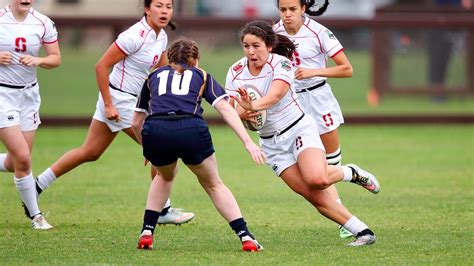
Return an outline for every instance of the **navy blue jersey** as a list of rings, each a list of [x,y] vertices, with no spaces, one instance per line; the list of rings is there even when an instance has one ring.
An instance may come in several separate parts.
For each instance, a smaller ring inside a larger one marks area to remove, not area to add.
[[[201,69],[193,67],[184,71],[183,73],[179,73],[169,66],[165,66],[155,70],[149,75],[148,79],[144,84],[137,105],[137,111],[147,111],[149,115],[174,113],[179,114],[188,114],[202,117],[203,110],[201,104],[203,96],[212,106],[222,98],[227,96],[226,92],[214,78]]]

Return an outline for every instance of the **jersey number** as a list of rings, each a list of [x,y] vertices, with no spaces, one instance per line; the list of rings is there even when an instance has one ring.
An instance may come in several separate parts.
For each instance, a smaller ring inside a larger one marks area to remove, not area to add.
[[[23,37],[19,37],[15,39],[15,47],[16,45],[15,51],[18,52],[26,52],[27,48],[26,47],[26,39]]]
[[[189,70],[185,70],[181,75],[173,75],[171,86],[171,93],[177,95],[186,95],[189,93],[192,76],[193,72]],[[168,82],[169,70],[165,70],[167,71],[160,72],[157,76],[160,80],[158,91],[158,94],[161,95],[165,94],[166,92]]]
[[[293,67],[299,66],[301,63],[301,61],[299,53],[295,51],[294,53],[293,51],[292,59]]]

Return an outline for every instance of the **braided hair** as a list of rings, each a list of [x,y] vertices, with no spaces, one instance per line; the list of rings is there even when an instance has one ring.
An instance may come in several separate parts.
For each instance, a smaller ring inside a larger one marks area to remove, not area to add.
[[[307,14],[310,16],[319,16],[323,14],[327,9],[329,5],[329,0],[325,0],[323,5],[317,10],[314,11],[309,9],[315,5],[316,0],[300,0],[300,4],[302,8],[304,6],[306,7],[305,12]],[[277,6],[279,7],[280,0],[277,0]]]
[[[240,38],[243,43],[244,36],[250,34],[256,36],[263,40],[267,47],[272,47],[272,52],[286,57],[290,59],[296,50],[295,44],[289,39],[285,36],[275,33],[272,27],[268,22],[261,20],[257,20],[248,23],[242,28],[240,32]]]
[[[180,66],[187,70],[191,65],[191,61],[199,59],[199,49],[197,44],[195,41],[185,38],[180,38],[173,42],[170,46],[167,51],[167,56],[170,63],[174,63]]]

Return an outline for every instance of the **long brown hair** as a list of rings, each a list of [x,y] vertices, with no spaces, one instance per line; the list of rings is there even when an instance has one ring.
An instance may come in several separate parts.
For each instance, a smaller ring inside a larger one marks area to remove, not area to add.
[[[240,33],[240,39],[243,43],[244,36],[250,34],[256,36],[263,40],[267,47],[272,47],[272,52],[286,57],[290,59],[292,58],[292,56],[296,49],[295,44],[289,39],[285,36],[275,33],[272,27],[268,22],[261,20],[258,20],[247,23],[241,30]]]

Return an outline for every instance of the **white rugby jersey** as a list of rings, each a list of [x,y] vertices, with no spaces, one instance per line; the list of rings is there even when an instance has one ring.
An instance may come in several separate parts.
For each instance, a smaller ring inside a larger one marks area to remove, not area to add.
[[[294,35],[289,35],[284,28],[283,21],[281,20],[273,26],[274,31],[278,34],[284,35],[294,42],[296,46],[296,52],[293,57],[293,67],[300,67],[316,69],[321,68],[326,68],[328,63],[328,58],[333,57],[344,49],[333,33],[328,29],[319,23],[305,16],[303,24],[299,31]],[[299,80],[294,80],[296,91],[314,86],[327,79],[326,77],[314,77],[309,79]]]
[[[149,74],[152,67],[159,61],[162,54],[166,49],[168,38],[164,30],[160,30],[158,36],[152,28],[147,24],[145,16],[141,20],[119,35],[115,44],[127,57],[114,65],[113,70],[109,76],[109,80],[112,85],[121,90],[134,95],[139,95],[141,91],[144,82]]]
[[[9,6],[0,10],[0,51],[6,51],[12,53],[12,60],[10,65],[0,65],[0,83],[15,85],[28,85],[37,81],[37,67],[29,67],[20,63],[20,56],[27,55],[37,57],[40,49],[43,44],[58,42],[58,34],[54,24],[51,19],[31,8],[24,21],[18,22],[15,18]]]
[[[228,94],[234,96],[237,94],[236,90],[246,84],[253,85],[259,90],[262,96],[266,95],[269,91],[274,80],[281,80],[289,84],[290,88],[287,94],[277,103],[267,110],[267,120],[264,126],[259,132],[262,136],[274,134],[284,129],[300,117],[303,113],[301,106],[298,101],[293,86],[294,73],[291,65],[291,61],[284,57],[277,54],[270,53],[266,63],[263,67],[261,71],[257,76],[253,76],[248,69],[247,57],[242,58],[231,66],[227,74],[226,83],[226,90]]]

